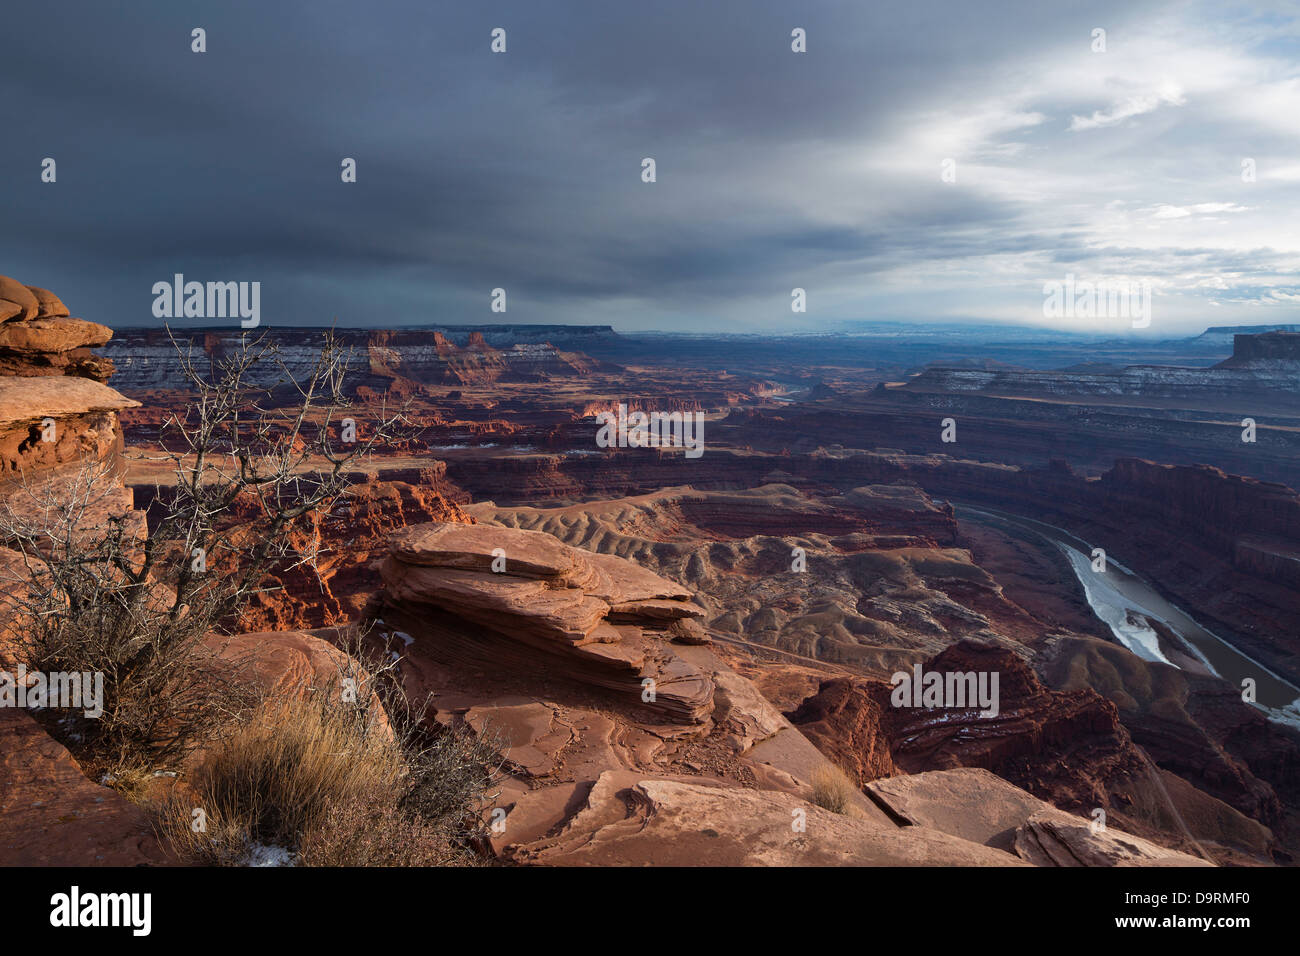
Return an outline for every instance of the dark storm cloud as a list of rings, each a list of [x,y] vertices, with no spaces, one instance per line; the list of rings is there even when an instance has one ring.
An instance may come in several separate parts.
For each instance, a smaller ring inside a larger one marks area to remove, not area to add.
[[[1069,133],[1070,116],[1118,107],[1076,91],[1091,28],[1104,23],[1120,43],[1128,25],[1163,14],[1160,5],[1095,4],[1083,15],[1032,1],[989,7],[961,2],[882,5],[741,0],[721,3],[199,3],[22,3],[6,7],[7,54],[0,63],[0,112],[8,146],[0,157],[0,271],[57,290],[77,312],[115,325],[149,323],[152,283],[171,278],[261,280],[265,320],[272,323],[550,321],[599,322],[747,326],[752,306],[806,284],[863,318],[876,282],[889,275],[892,310],[909,271],[1024,258],[1026,268],[1093,260],[1096,248],[1130,241],[1101,232],[1092,211],[1118,196],[1132,208],[1209,201],[1185,182],[1164,191],[1105,178],[1106,170],[1127,170],[1148,145],[1121,131]],[[991,280],[960,279],[970,289],[965,314],[977,314],[998,295]],[[1285,142],[1286,134],[1233,114],[1263,149]],[[1195,125],[1157,131],[1186,155],[1200,135]],[[961,189],[939,183],[938,162],[955,154]],[[488,312],[489,291],[507,287],[510,313]],[[358,183],[341,184],[338,165],[344,156],[358,160]],[[790,29],[807,29],[809,53],[790,53]],[[924,317],[929,276],[917,275],[915,315]],[[509,52],[489,53],[490,30],[507,29]],[[657,159],[659,182],[640,183],[643,156]],[[58,161],[58,183],[39,182],[40,160]],[[1172,244],[1145,251],[1161,265],[1180,257]],[[207,30],[208,53],[190,52],[190,30]],[[1063,67],[1045,51],[1082,50]],[[1112,79],[1094,80],[1109,97]]]

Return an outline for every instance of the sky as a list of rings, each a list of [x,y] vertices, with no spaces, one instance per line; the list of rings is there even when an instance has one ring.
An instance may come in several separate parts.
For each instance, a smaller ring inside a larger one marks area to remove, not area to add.
[[[832,330],[854,321],[988,321],[1160,337],[1192,334],[1210,325],[1300,323],[1300,5],[1282,4],[1095,2],[792,2],[788,0],[371,2],[7,0],[0,74],[0,272],[57,292],[76,315],[117,326],[155,324],[153,286],[180,273],[189,281],[260,281],[262,325],[376,325],[562,322],[613,325],[617,330],[776,332]],[[1113,315],[1044,314],[1049,283],[1151,294],[1147,326]],[[343,159],[356,160],[356,182],[342,182]],[[206,52],[192,51],[194,28],[206,31]],[[792,312],[793,289],[804,289],[806,312]],[[505,289],[505,313],[490,310],[496,288]],[[491,51],[495,28],[505,30],[505,53]],[[55,182],[42,182],[44,159],[55,159]],[[643,159],[655,160],[655,182],[643,182]],[[794,29],[805,30],[806,52],[792,50]]]

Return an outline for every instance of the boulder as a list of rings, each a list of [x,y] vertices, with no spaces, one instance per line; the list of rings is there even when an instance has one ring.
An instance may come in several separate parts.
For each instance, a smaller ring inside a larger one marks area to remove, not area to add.
[[[305,631],[247,633],[231,636],[212,634],[203,643],[222,666],[240,670],[249,681],[268,697],[279,698],[305,693],[310,689],[325,689],[338,685],[343,678],[361,674],[347,655],[326,638],[341,640],[344,632],[330,628],[315,632]]]
[[[68,309],[57,296],[45,289],[24,286],[11,278],[0,276],[0,377],[69,376],[103,382],[115,372],[112,361],[93,354],[89,349],[107,344],[113,332],[101,324],[70,317]]]
[[[55,294],[43,288],[28,285],[29,290],[37,300],[38,304],[37,318],[48,317],[62,317],[71,315],[69,310]]]
[[[7,276],[0,276],[0,321],[35,319],[40,310],[40,304],[37,298],[28,287]]]
[[[1210,866],[1214,865],[1203,859],[1159,846],[1151,842],[1110,828],[1093,831],[1088,822],[1078,819],[1062,820],[1053,813],[1036,814],[1018,830],[1015,837],[1015,852],[1022,858],[1038,866],[1084,867],[1141,866]]]

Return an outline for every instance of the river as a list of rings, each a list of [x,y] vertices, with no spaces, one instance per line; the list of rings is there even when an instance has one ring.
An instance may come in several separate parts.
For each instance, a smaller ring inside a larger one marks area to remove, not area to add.
[[[1165,598],[1143,578],[1108,555],[1104,574],[1093,570],[1092,546],[1068,531],[1040,521],[982,506],[953,504],[957,516],[984,523],[1009,525],[1049,543],[1061,552],[1070,565],[1094,614],[1109,628],[1117,641],[1142,659],[1178,666],[1171,658],[1181,652],[1196,659],[1209,671],[1240,688],[1245,677],[1256,680],[1256,706],[1273,720],[1300,728],[1300,689],[1244,653]],[[1156,620],[1179,638],[1181,647],[1170,647],[1167,639],[1145,623]]]

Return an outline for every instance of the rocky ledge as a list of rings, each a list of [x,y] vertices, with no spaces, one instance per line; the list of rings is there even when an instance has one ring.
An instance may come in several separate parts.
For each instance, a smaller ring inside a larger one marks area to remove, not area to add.
[[[118,412],[139,405],[103,383],[113,366],[91,354],[88,347],[105,343],[113,333],[105,326],[68,317],[68,310],[54,294],[0,275],[0,500],[21,515],[40,512],[54,482],[83,474],[91,461],[114,463],[111,473],[100,477],[107,483],[93,513],[99,518],[130,509],[130,494],[121,483],[116,464],[124,443]]]
[[[704,612],[690,601],[691,592],[629,562],[568,547],[545,533],[451,523],[438,523],[413,527],[395,536],[383,573],[388,608],[417,615],[435,641],[431,653],[446,660],[489,662],[523,671],[536,668],[557,670],[577,682],[623,695],[674,722],[700,723],[713,710],[713,682],[672,650],[672,640],[698,643],[705,638],[697,620]]]
[[[430,722],[469,729],[499,750],[502,773],[493,807],[491,849],[498,858],[531,865],[1070,865],[1081,858],[1100,865],[1205,862],[1145,840],[1093,834],[1087,818],[1067,813],[980,769],[896,776],[876,793],[845,783],[843,813],[815,806],[813,781],[845,753],[828,746],[823,754],[748,681],[718,657],[687,590],[626,559],[565,545],[550,534],[484,524],[435,523],[394,534],[384,569],[386,591],[372,606],[377,630],[394,639],[402,684]]]
[[[56,376],[69,375],[104,382],[113,372],[112,362],[94,355],[88,350],[108,343],[113,332],[106,326],[72,317],[63,302],[48,290],[24,285],[9,277],[0,276],[0,375],[23,376]]]

